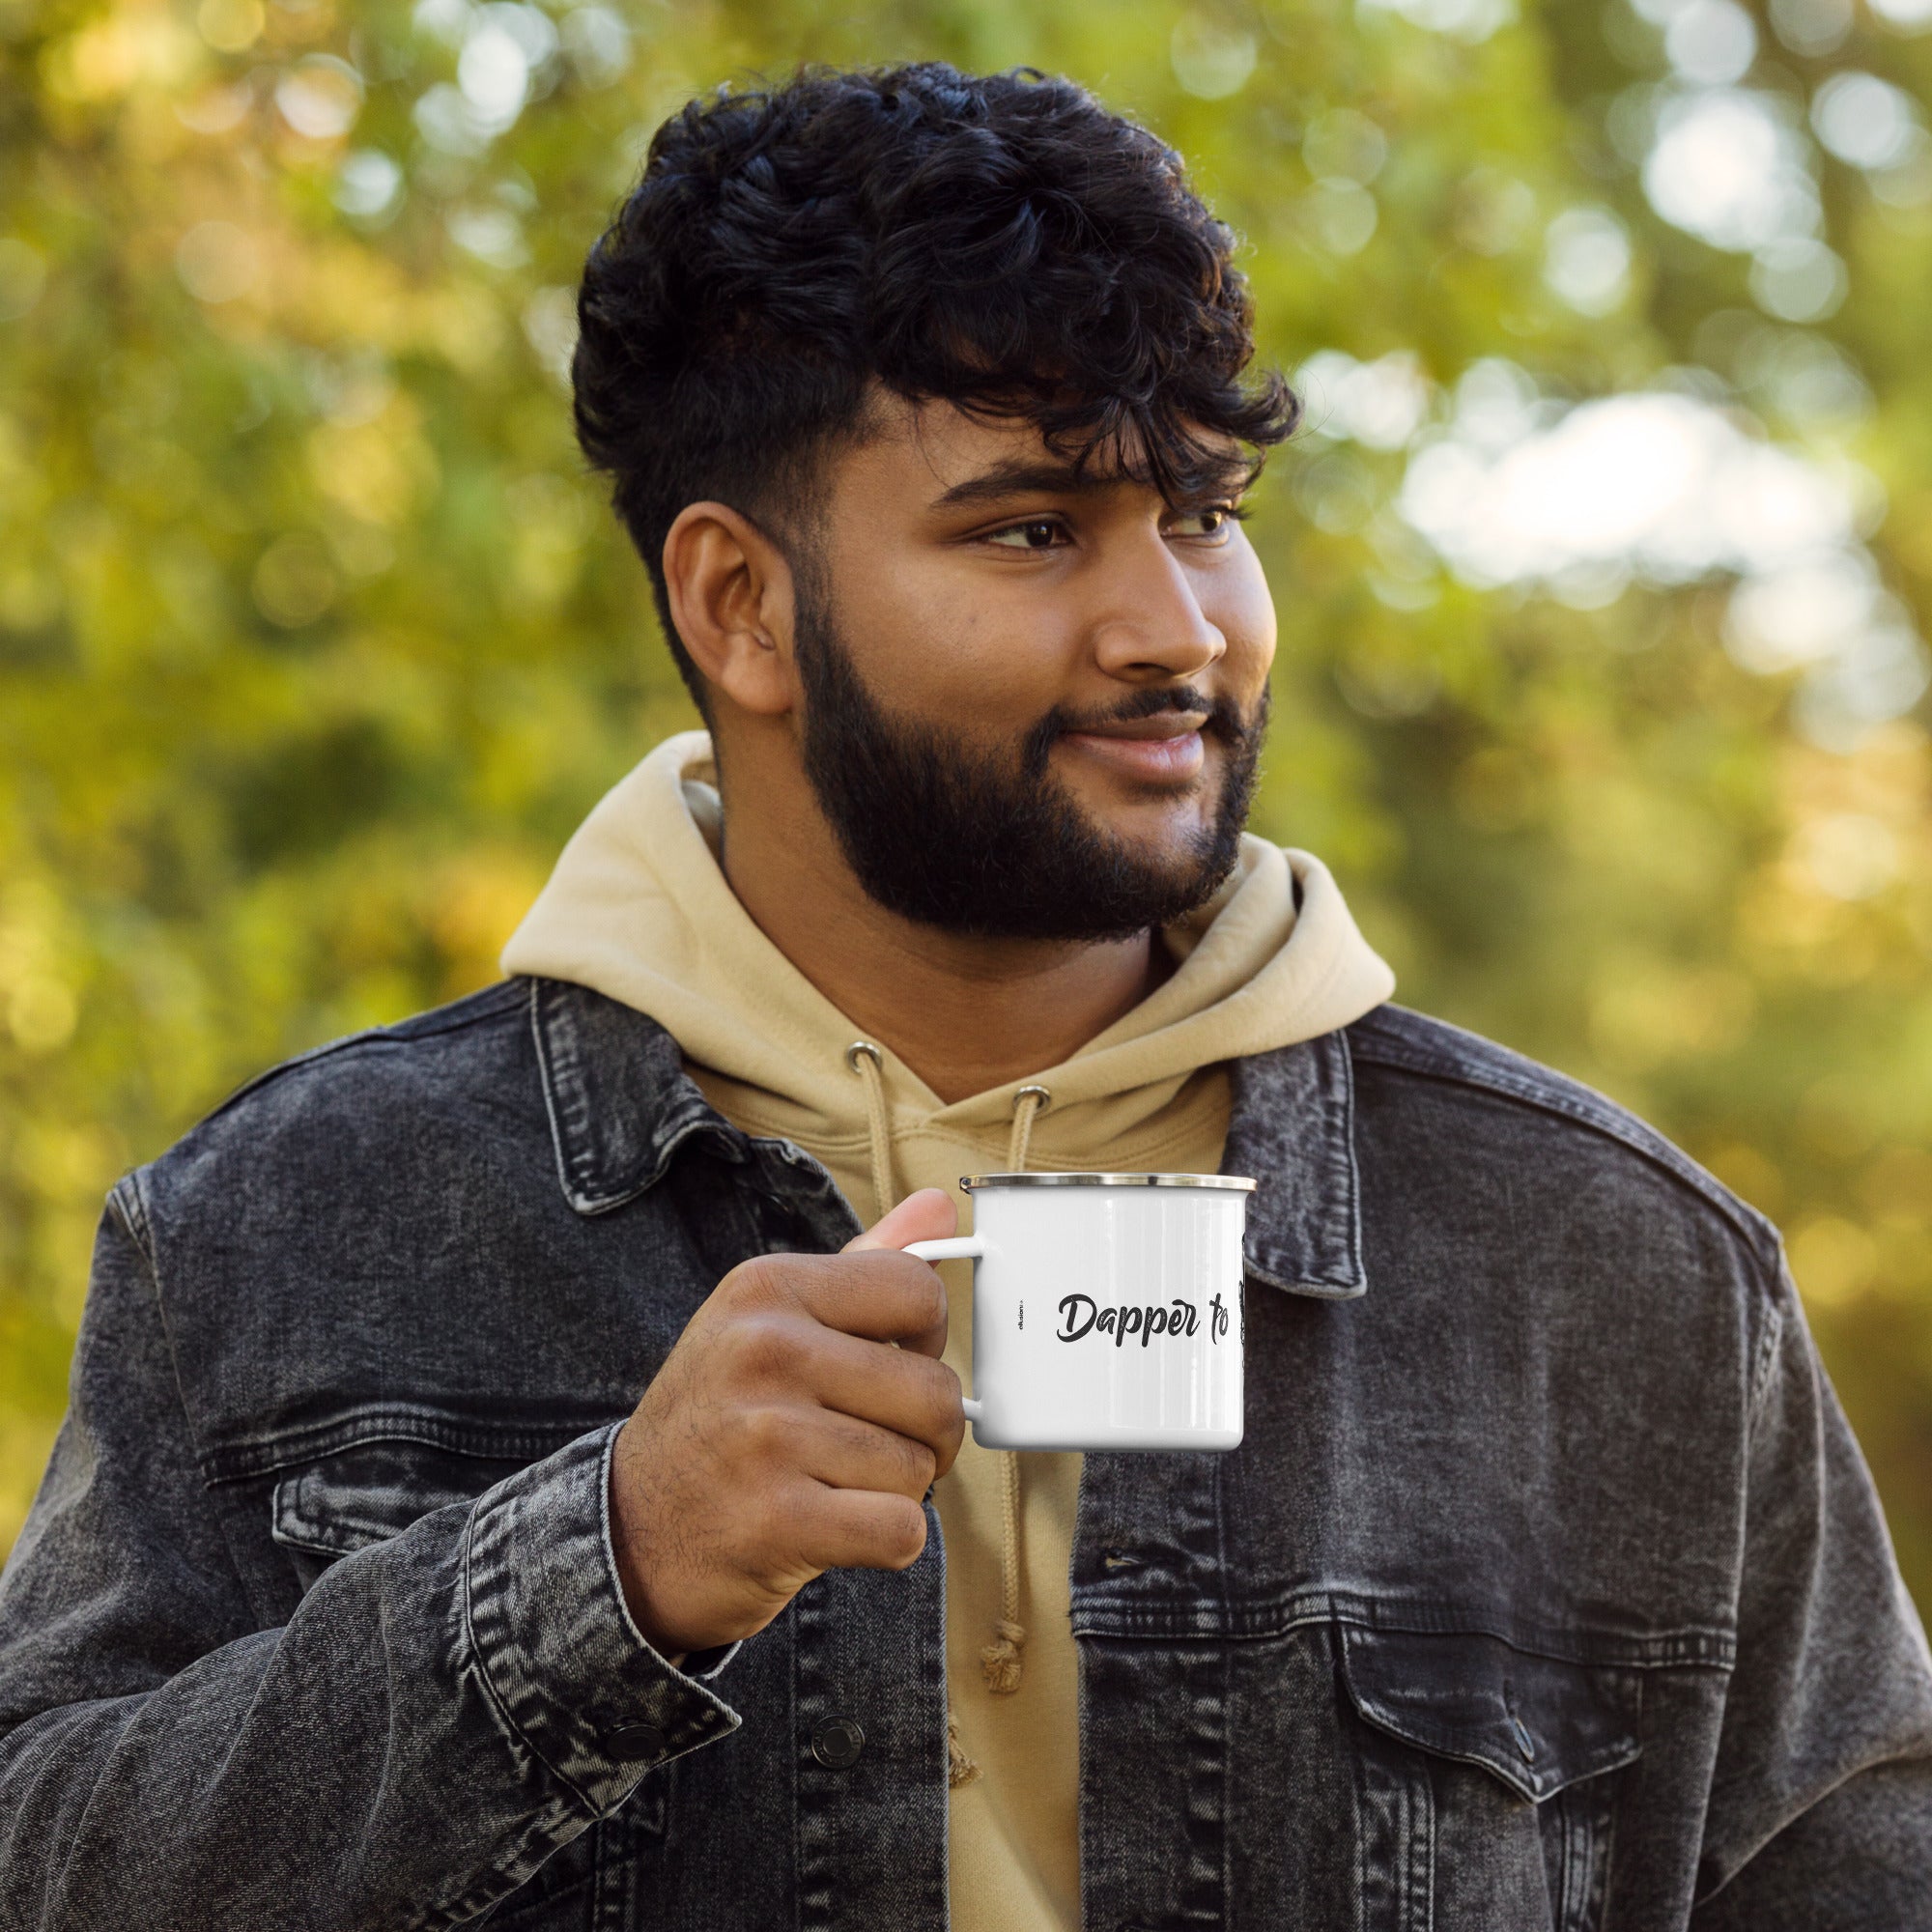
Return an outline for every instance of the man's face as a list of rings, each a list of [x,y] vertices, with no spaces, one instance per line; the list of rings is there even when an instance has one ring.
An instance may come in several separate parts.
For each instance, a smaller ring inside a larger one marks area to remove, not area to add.
[[[1259,561],[1232,514],[1244,470],[1232,448],[1227,480],[1179,506],[1101,462],[1079,481],[1026,424],[975,422],[946,404],[895,410],[885,433],[835,461],[818,542],[800,574],[797,637],[805,767],[849,862],[869,895],[897,913],[952,929],[1016,937],[1107,939],[1173,921],[1208,897],[1233,868],[1257,766],[1275,636],[1274,614]]]

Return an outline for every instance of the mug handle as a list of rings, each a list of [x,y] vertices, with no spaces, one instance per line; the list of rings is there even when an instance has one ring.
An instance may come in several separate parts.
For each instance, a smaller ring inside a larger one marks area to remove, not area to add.
[[[906,1246],[901,1252],[928,1262],[961,1259],[980,1260],[985,1255],[986,1249],[980,1237],[975,1235],[916,1242]],[[981,1403],[975,1398],[962,1398],[962,1409],[967,1419],[976,1423],[981,1419]]]

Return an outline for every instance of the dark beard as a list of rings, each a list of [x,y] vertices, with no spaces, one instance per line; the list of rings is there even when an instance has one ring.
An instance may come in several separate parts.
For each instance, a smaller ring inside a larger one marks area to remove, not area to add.
[[[1101,718],[1073,718],[1058,706],[1029,731],[1012,757],[969,750],[928,725],[890,716],[864,688],[820,600],[802,588],[797,616],[797,657],[806,698],[803,737],[804,768],[848,863],[871,899],[903,917],[952,931],[990,937],[1092,941],[1122,938],[1175,922],[1204,903],[1233,871],[1254,786],[1269,705],[1265,690],[1251,718],[1184,686],[1140,692]],[[1091,822],[1048,767],[1052,744],[1066,730],[1166,712],[1208,712],[1203,731],[1225,748],[1225,773],[1213,818],[1179,860],[1153,861]]]

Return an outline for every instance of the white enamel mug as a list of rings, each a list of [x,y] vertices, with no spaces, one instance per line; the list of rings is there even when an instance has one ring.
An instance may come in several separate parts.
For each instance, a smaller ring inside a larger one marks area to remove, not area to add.
[[[914,1243],[905,1252],[931,1261],[970,1257],[974,1263],[973,1395],[963,1405],[980,1445],[996,1449],[1225,1450],[1239,1445],[1243,1429],[1242,1245],[1251,1178],[1181,1174],[1023,1173],[962,1179],[975,1206],[971,1236]]]

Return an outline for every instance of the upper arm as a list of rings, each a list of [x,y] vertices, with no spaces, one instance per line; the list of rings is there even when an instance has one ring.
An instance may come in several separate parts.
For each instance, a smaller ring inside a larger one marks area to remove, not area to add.
[[[1692,1913],[1693,1932],[1920,1932],[1932,1890],[1932,1759],[1922,1757],[1870,1766],[1829,1792],[1784,1826],[1733,1878]]]
[[[1736,1612],[1737,1651],[1708,1803],[1698,1890],[1707,1900],[1748,1871],[1743,1897],[1758,1895],[1760,1865],[1789,1887],[1829,1889],[1856,1866],[1869,1866],[1868,1885],[1882,1884],[1880,1847],[1909,1841],[1918,1861],[1917,1898],[1932,1864],[1932,1655],[1896,1566],[1876,1491],[1813,1345],[1788,1271],[1780,1261],[1753,1392]]]
[[[148,1256],[136,1236],[140,1207],[131,1180],[123,1182],[102,1217],[71,1376],[69,1405],[34,1504],[0,1580],[0,1734],[51,1706],[150,1690],[204,1654],[254,1627],[218,1519],[208,1503],[178,1388]]]

